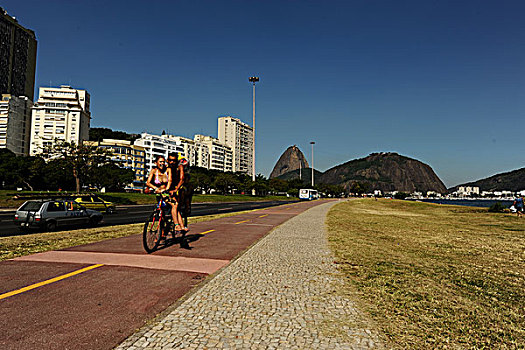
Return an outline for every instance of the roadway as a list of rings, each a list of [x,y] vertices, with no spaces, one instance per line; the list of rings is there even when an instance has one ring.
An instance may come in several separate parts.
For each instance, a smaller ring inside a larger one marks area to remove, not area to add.
[[[219,214],[248,210],[265,208],[290,203],[294,201],[259,201],[257,202],[236,202],[214,203],[193,203],[191,216],[199,216]],[[144,222],[152,211],[154,205],[129,205],[127,206],[118,206],[117,211],[113,214],[104,214],[104,218],[99,226],[109,226]],[[20,233],[13,221],[16,210],[4,210],[0,212],[0,236],[7,236],[20,234]]]

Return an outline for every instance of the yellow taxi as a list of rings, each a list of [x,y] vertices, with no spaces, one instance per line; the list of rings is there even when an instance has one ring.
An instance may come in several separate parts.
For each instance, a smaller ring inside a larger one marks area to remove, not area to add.
[[[105,200],[99,197],[94,195],[87,196],[77,197],[74,201],[80,204],[89,209],[92,209],[100,211],[104,211],[110,214],[115,212],[116,208],[114,203]]]

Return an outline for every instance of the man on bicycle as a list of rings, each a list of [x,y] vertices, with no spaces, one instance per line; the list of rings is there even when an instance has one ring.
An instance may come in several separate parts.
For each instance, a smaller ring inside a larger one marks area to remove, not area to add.
[[[187,232],[188,228],[183,225],[187,224],[182,220],[181,207],[185,206],[184,210],[186,215],[189,214],[189,207],[192,203],[188,203],[188,199],[191,199],[188,189],[189,175],[187,170],[189,166],[189,163],[186,158],[175,152],[168,155],[168,165],[171,169],[172,179],[171,185],[169,192],[173,203],[172,210],[172,214],[174,218],[177,218],[176,223],[180,223],[179,231]]]

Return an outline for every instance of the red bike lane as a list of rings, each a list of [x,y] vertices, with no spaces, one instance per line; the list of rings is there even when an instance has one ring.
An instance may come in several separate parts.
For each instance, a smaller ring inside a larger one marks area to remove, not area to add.
[[[141,234],[22,257],[0,263],[0,318],[1,322],[0,347],[6,349],[111,349],[151,319],[181,298],[198,284],[227,264],[278,225],[323,201],[288,204],[194,224],[189,234],[191,249],[183,249],[177,244],[168,244],[152,254],[146,254],[142,246]]]

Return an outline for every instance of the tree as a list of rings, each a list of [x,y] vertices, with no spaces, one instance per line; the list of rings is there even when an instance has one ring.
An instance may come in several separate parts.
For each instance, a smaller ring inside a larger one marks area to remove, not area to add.
[[[91,171],[89,175],[89,183],[94,186],[100,188],[104,187],[108,190],[113,191],[117,191],[122,189],[128,184],[132,182],[135,178],[135,173],[133,170],[120,167],[116,164],[112,162],[96,167],[94,167]]]
[[[84,183],[85,183],[93,169],[108,163],[111,154],[108,150],[84,144],[77,145],[76,143],[57,140],[49,146],[43,148],[43,155],[47,160],[63,159],[67,167],[71,169],[71,172],[75,180],[76,190],[79,193]]]
[[[229,173],[220,173],[215,177],[214,181],[213,186],[218,190],[224,194],[230,193],[231,191],[239,185],[239,181],[237,179],[233,174]]]

